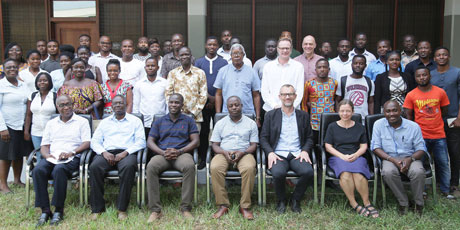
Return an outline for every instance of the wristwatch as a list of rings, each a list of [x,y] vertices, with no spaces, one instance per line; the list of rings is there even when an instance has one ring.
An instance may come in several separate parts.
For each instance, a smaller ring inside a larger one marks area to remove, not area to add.
[[[72,155],[75,156],[76,154],[76,152],[75,151],[71,151]]]
[[[411,158],[411,162],[414,162],[416,160],[412,155]]]

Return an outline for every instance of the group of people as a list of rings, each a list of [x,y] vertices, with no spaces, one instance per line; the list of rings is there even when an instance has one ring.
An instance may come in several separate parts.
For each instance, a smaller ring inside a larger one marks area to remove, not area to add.
[[[226,29],[220,37],[210,36],[205,41],[206,54],[196,60],[181,34],[171,35],[170,50],[164,44],[163,57],[158,39],[138,38],[136,55],[134,41],[126,39],[121,42],[121,58],[112,53],[112,42],[107,35],[99,38],[99,54],[90,50],[91,36],[84,34],[79,37],[80,45],[77,49],[69,45],[61,45],[55,40],[37,42],[37,49],[29,51],[24,61],[20,44],[10,43],[5,49],[5,60],[0,69],[3,78],[0,82],[0,192],[11,192],[6,181],[11,164],[14,172],[14,183],[19,185],[23,158],[34,148],[40,148],[37,165],[32,173],[36,195],[36,207],[43,209],[37,225],[56,224],[63,220],[67,181],[78,166],[78,160],[82,152],[90,147],[96,154],[89,167],[92,219],[96,220],[105,209],[104,192],[104,173],[114,168],[119,169],[120,189],[117,205],[119,219],[126,219],[130,195],[136,171],[136,153],[146,147],[154,153],[147,166],[148,206],[151,212],[148,223],[162,218],[158,175],[171,167],[183,172],[181,212],[184,217],[192,217],[191,211],[195,179],[195,165],[191,152],[199,148],[199,170],[205,167],[207,148],[211,148],[214,155],[210,165],[212,185],[218,210],[212,218],[219,218],[228,213],[230,204],[225,187],[225,175],[229,168],[239,169],[242,178],[240,212],[245,219],[255,219],[250,209],[256,171],[255,155],[258,143],[268,159],[267,165],[273,176],[278,212],[285,213],[288,201],[292,212],[301,212],[300,203],[308,186],[314,182],[311,155],[318,146],[321,114],[337,112],[341,119],[327,127],[324,147],[331,156],[327,163],[334,171],[351,206],[359,215],[379,217],[379,212],[369,201],[368,181],[370,177],[368,164],[363,156],[369,147],[382,161],[382,176],[398,199],[400,213],[406,213],[410,203],[402,185],[400,173],[410,178],[417,212],[422,214],[424,183],[423,155],[427,152],[434,156],[440,189],[444,197],[452,199],[452,193],[458,190],[460,158],[459,154],[460,120],[459,116],[460,70],[449,65],[449,49],[437,47],[431,60],[432,49],[428,41],[416,41],[413,35],[405,35],[402,52],[392,51],[390,41],[383,39],[377,42],[378,59],[366,49],[368,37],[363,33],[356,34],[353,50],[349,39],[338,39],[336,58],[330,57],[332,43],[324,41],[316,55],[316,39],[312,35],[305,36],[302,42],[303,54],[294,49],[291,34],[284,30],[278,39],[268,39],[265,43],[265,56],[252,65],[239,38]],[[356,112],[364,118],[368,115],[383,113],[386,117],[375,123],[371,140],[367,140],[365,128],[350,118]],[[287,170],[294,170],[300,179],[289,199],[284,191]],[[52,204],[56,208],[52,214],[46,187],[50,175],[53,180],[54,192]],[[95,119],[103,119],[95,130],[91,130],[87,120],[75,114],[89,114]],[[215,124],[210,139],[211,125],[216,113],[229,113]],[[361,196],[364,205],[359,205],[354,196],[355,188]],[[143,121],[131,114],[142,114]],[[57,111],[61,116],[50,119]],[[156,121],[154,115],[165,115]]]

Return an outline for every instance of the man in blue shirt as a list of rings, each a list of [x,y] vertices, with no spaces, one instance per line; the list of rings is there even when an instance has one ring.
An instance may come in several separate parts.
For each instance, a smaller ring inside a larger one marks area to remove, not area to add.
[[[458,195],[459,191],[458,187],[459,183],[460,157],[460,119],[459,114],[460,105],[459,107],[460,99],[460,69],[456,67],[450,66],[449,61],[450,57],[450,53],[448,49],[444,47],[438,47],[434,53],[434,60],[437,65],[437,69],[431,71],[431,84],[442,88],[446,93],[450,102],[447,115],[443,117],[449,155],[450,159],[451,177],[450,183],[451,187],[450,190]]]
[[[425,171],[421,160],[426,151],[425,144],[420,127],[414,122],[401,117],[401,108],[397,101],[390,100],[384,104],[384,113],[385,117],[375,122],[373,129],[371,144],[371,148],[377,156],[382,159],[382,175],[385,182],[393,192],[399,203],[399,212],[402,216],[408,212],[409,201],[401,179],[401,174],[406,175],[410,180],[413,197],[415,201],[417,213],[422,214],[424,204],[423,193],[424,189]]]
[[[409,74],[412,78],[413,82],[415,82],[415,70],[419,67],[424,66],[428,68],[431,71],[437,68],[437,64],[431,59],[432,48],[430,42],[425,40],[418,42],[417,49],[417,51],[419,55],[419,58],[411,62],[405,66],[405,70],[404,72]]]
[[[191,213],[195,179],[195,166],[193,158],[191,154],[193,150],[199,146],[199,133],[194,119],[182,113],[181,112],[184,103],[184,99],[181,94],[173,93],[168,100],[168,105],[169,113],[154,122],[151,129],[147,142],[148,148],[155,154],[148,163],[146,171],[147,179],[148,209],[152,212],[147,222],[151,223],[159,219],[163,216],[161,210],[159,177],[161,173],[171,168],[178,170],[183,174],[180,210],[183,217],[188,218],[193,217]]]
[[[112,100],[113,115],[101,121],[95,132],[91,141],[91,148],[97,154],[89,167],[90,182],[91,188],[90,201],[92,212],[91,219],[96,220],[99,215],[105,210],[104,189],[104,179],[107,172],[114,169],[118,169],[120,181],[120,192],[117,201],[118,219],[123,220],[127,218],[126,212],[129,202],[136,171],[137,157],[136,155],[138,151],[144,149],[146,145],[144,129],[142,122],[138,117],[126,113],[126,100],[122,95],[117,95]]]
[[[220,69],[229,63],[221,57],[222,56],[217,55],[218,43],[218,38],[214,36],[211,36],[207,38],[205,46],[206,51],[206,55],[196,60],[195,66],[201,69],[205,72],[206,76],[208,93],[207,101],[203,110],[202,111],[203,118],[203,122],[201,126],[200,137],[200,143],[208,143],[209,134],[210,130],[210,120],[214,117],[215,113],[215,100],[216,88],[213,86],[216,79],[218,73]],[[208,144],[204,144],[199,147],[199,154],[200,162],[198,168],[199,169],[205,168],[205,161]]]
[[[386,71],[386,53],[392,50],[391,48],[390,41],[386,39],[382,39],[377,42],[377,53],[380,57],[376,60],[372,61],[366,69],[365,74],[365,76],[369,77],[371,80],[375,81],[377,75],[382,73]]]

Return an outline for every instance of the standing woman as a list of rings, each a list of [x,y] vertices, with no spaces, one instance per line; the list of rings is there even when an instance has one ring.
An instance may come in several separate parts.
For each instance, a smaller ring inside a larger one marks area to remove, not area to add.
[[[39,73],[44,72],[46,73],[46,71],[40,68],[41,58],[40,52],[38,50],[32,49],[34,50],[29,50],[26,55],[26,59],[28,63],[28,68],[25,69],[21,71],[19,71],[19,75],[18,80],[20,80],[24,82],[31,92],[32,92],[36,91],[35,82],[36,78]]]
[[[333,170],[336,176],[339,180],[340,185],[347,197],[350,205],[359,215],[366,216],[371,216],[375,218],[379,217],[379,211],[370,203],[369,194],[368,181],[371,175],[368,166],[367,161],[363,156],[367,150],[367,140],[364,126],[356,122],[351,119],[354,112],[353,104],[350,100],[344,99],[337,105],[340,120],[330,124],[327,128],[325,140],[325,145],[326,151],[332,155],[328,160],[328,164]],[[363,202],[363,206],[359,205],[355,198],[355,188],[361,196]]]
[[[56,98],[56,93],[52,91],[53,87],[53,83],[50,74],[43,72],[39,73],[35,81],[35,87],[38,91],[31,93],[28,99],[27,104],[27,109],[24,130],[24,140],[30,140],[31,138],[35,150],[41,146],[42,134],[44,129],[47,123],[50,119],[52,114],[58,113],[57,112],[55,104]],[[37,159],[40,160],[42,155],[38,151],[37,155]]]
[[[17,79],[18,75],[19,63],[14,59],[6,59],[3,65],[4,69],[5,77],[0,80],[0,166],[0,193],[7,193],[12,192],[8,186],[7,181],[10,167],[12,164],[14,176],[14,184],[20,185],[24,185],[20,180],[23,163],[23,157],[27,155],[32,149],[31,143],[24,140],[24,134],[23,129],[26,110],[26,106],[27,98],[30,92],[25,84]]]
[[[85,72],[85,78],[89,78],[90,79],[95,80],[99,83],[102,84],[102,75],[100,70],[98,67],[88,64],[87,65]],[[90,48],[88,46],[82,45],[77,48],[77,57],[82,59],[87,63],[91,54]],[[66,80],[69,80],[73,78],[71,74],[71,72],[67,71],[65,77],[66,75]]]
[[[129,83],[119,78],[120,70],[121,72],[120,61],[117,59],[110,59],[106,67],[107,71],[108,79],[105,84],[102,85],[102,89],[104,100],[104,114],[111,114],[113,113],[111,100],[117,95],[122,95],[126,98],[127,104],[127,113],[132,113],[133,102],[133,98],[132,87]]]
[[[381,114],[385,102],[391,99],[396,101],[402,106],[404,102],[406,94],[412,90],[415,86],[415,82],[414,82],[409,74],[402,72],[401,61],[401,56],[400,52],[396,51],[389,51],[386,56],[387,64],[385,73],[378,74],[375,81],[374,108],[374,114]]]
[[[11,42],[13,43],[9,43],[5,48],[4,57],[5,60],[9,58],[17,61],[18,65],[18,71],[21,71],[27,68],[28,66],[22,55],[23,55],[22,51],[22,47],[18,44],[15,42]],[[0,79],[4,77],[5,75],[3,68],[3,65],[0,65]]]
[[[73,53],[67,52],[62,52],[59,56],[59,61],[61,69],[59,69],[55,70],[50,73],[52,79],[53,85],[53,91],[56,93],[63,84],[65,80],[65,73],[69,72],[70,75],[71,60],[72,61],[74,57]]]
[[[76,114],[92,114],[93,118],[100,119],[98,109],[102,104],[102,95],[100,85],[95,81],[84,77],[87,64],[83,59],[79,58],[74,58],[71,63],[71,70],[73,79],[65,82],[58,92],[58,96],[65,94],[69,96],[72,100],[73,104],[73,109]]]

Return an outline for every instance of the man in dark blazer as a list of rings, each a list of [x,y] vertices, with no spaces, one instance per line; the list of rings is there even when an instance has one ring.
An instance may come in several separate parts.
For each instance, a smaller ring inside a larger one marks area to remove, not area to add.
[[[280,213],[284,213],[286,209],[285,182],[287,171],[291,168],[300,178],[291,197],[291,208],[293,212],[301,213],[300,202],[306,190],[308,185],[312,184],[313,178],[313,170],[311,161],[309,155],[313,147],[312,132],[308,113],[294,108],[293,103],[297,96],[293,85],[286,84],[281,87],[279,97],[282,103],[281,107],[270,111],[266,114],[261,134],[260,143],[268,159],[268,169],[270,169],[274,179],[275,189],[278,202],[276,210]]]

